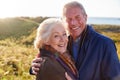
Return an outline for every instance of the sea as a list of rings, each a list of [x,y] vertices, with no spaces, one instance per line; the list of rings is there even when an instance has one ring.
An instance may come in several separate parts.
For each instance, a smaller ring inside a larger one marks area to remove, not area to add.
[[[120,18],[111,18],[99,17],[88,17],[87,24],[98,24],[102,25],[100,24],[105,25],[120,25]]]

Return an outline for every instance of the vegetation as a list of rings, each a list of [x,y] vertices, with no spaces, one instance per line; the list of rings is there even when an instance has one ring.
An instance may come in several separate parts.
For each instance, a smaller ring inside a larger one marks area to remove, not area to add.
[[[35,18],[23,17],[17,17],[19,18],[14,18],[0,19],[0,80],[34,80],[35,76],[33,76],[29,75],[29,70],[31,63],[32,59],[37,55],[37,51],[34,49],[33,44],[36,33],[36,28],[38,27],[39,23],[43,21],[43,20],[47,18],[39,17]],[[120,37],[119,39],[120,33],[120,26],[108,25],[93,25],[96,31],[105,35],[111,38],[115,43],[117,47],[119,57],[120,59]]]

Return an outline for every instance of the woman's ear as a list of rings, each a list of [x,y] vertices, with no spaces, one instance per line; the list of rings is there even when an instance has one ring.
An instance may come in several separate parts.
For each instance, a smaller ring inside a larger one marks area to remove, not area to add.
[[[45,45],[49,45],[49,41],[45,41],[44,43]]]

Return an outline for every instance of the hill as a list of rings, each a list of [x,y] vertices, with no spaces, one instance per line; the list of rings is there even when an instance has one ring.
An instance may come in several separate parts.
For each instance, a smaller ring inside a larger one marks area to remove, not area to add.
[[[0,65],[0,80],[28,80],[33,80],[34,78],[34,76],[30,76],[29,73],[29,68],[32,60],[35,56],[37,53],[37,52],[33,47],[33,43],[36,33],[36,28],[38,27],[39,23],[37,20],[39,19],[37,18],[32,18],[22,17],[18,17],[16,18],[12,18],[0,19]],[[39,20],[42,20],[39,22],[41,22],[46,18],[40,18]]]
[[[29,19],[19,18],[8,18],[6,19],[0,19],[0,40],[8,38],[17,38],[15,39],[21,38],[21,37],[30,35],[32,31],[38,27],[38,23],[30,20]]]

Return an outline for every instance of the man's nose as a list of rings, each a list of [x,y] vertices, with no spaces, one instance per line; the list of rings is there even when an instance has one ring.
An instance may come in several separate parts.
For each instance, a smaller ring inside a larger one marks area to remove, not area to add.
[[[73,19],[72,21],[71,19],[71,24],[74,25],[75,25],[77,21]]]

